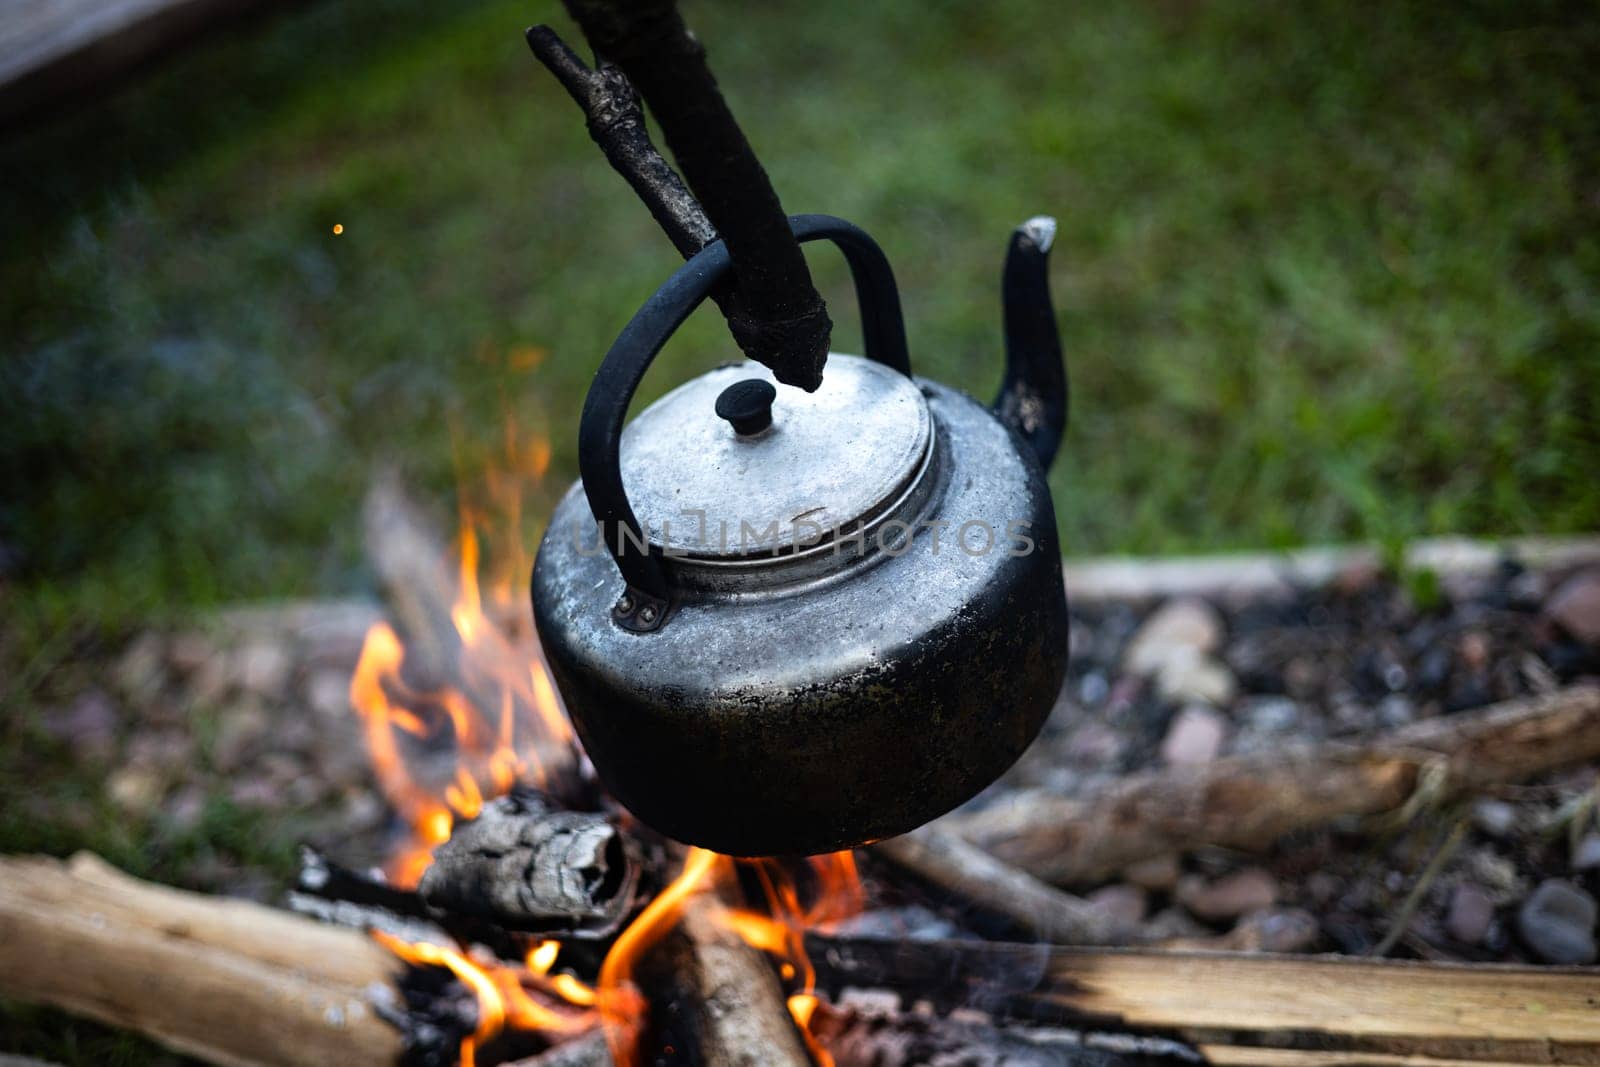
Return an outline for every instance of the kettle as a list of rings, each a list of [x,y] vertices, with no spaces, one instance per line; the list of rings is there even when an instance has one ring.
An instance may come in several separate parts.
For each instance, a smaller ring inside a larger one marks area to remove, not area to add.
[[[798,241],[829,240],[844,252],[863,319],[864,356],[832,354],[814,393],[776,384],[766,369],[750,361],[718,367],[676,388],[624,425],[634,391],[670,335],[731,269],[727,248],[715,241],[687,261],[636,313],[609,349],[587,394],[579,429],[580,478],[555,509],[537,555],[531,585],[534,618],[552,675],[598,776],[616,799],[645,824],[675,839],[731,855],[813,854],[843,849],[908,831],[971,798],[1013,763],[1037,735],[1056,698],[1067,667],[1068,622],[1054,510],[1045,478],[1065,425],[1067,382],[1045,272],[1055,222],[1036,217],[1014,231],[1004,273],[1007,372],[993,410],[952,388],[912,375],[894,276],[882,251],[863,230],[830,215],[798,215],[788,220]]]

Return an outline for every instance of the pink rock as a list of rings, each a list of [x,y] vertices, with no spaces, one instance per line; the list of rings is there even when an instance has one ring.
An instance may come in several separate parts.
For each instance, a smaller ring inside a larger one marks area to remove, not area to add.
[[[1122,876],[1126,881],[1146,890],[1162,892],[1172,889],[1177,883],[1181,875],[1181,867],[1177,856],[1173,854],[1166,854],[1131,864],[1122,871]]]
[[[1248,868],[1228,875],[1208,885],[1191,882],[1180,884],[1178,894],[1180,902],[1198,917],[1211,921],[1234,919],[1247,913],[1271,908],[1278,901],[1279,889],[1277,881],[1271,874],[1260,868]]]
[[[1575,575],[1563,583],[1552,595],[1545,605],[1546,614],[1572,636],[1589,645],[1600,646],[1600,570],[1588,570]]]
[[[1116,921],[1130,925],[1141,922],[1147,912],[1148,900],[1145,891],[1137,886],[1120,883],[1113,883],[1100,888],[1085,897],[1090,904]]]
[[[1163,762],[1169,765],[1190,765],[1207,763],[1216,758],[1228,733],[1228,722],[1222,715],[1209,707],[1197,704],[1184,707],[1173,719],[1160,746],[1160,755]]]
[[[1470,882],[1464,882],[1457,885],[1451,896],[1446,919],[1446,928],[1452,938],[1464,944],[1473,945],[1479,944],[1487,933],[1495,912],[1494,901],[1481,886]]]

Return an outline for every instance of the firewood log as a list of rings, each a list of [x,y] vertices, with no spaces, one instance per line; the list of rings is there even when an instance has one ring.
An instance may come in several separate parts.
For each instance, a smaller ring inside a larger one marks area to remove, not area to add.
[[[1138,925],[1123,922],[1082,898],[1053,887],[1026,872],[1002,862],[984,850],[934,825],[867,846],[873,855],[937,891],[965,903],[1029,939],[1068,945],[1122,945],[1154,940],[1158,935]]]
[[[622,834],[600,814],[564,811],[535,793],[521,790],[486,803],[477,817],[455,827],[449,840],[438,847],[418,887],[422,897],[432,908],[480,918],[511,929],[557,935],[600,937],[613,932],[632,906],[639,873]]]
[[[1156,1028],[1203,1045],[1229,1050],[1254,1046],[1287,1053],[1282,1057],[1231,1062],[1407,1063],[1419,1067],[1469,1060],[1521,1063],[1600,1064],[1600,969],[1428,963],[1346,958],[1088,949],[966,941],[935,942],[858,939],[812,934],[805,939],[820,989],[835,996],[845,989],[896,989],[906,1001],[922,1000],[943,1012],[972,1007],[995,1015],[1077,1027],[1098,1018],[1101,1027]],[[1323,1050],[1343,1054],[1327,1060],[1294,1060],[1291,1050]]]
[[[705,1067],[809,1067],[812,1061],[790,1016],[778,978],[766,958],[715,919],[720,906],[711,893],[699,893],[687,900],[675,930],[645,958],[639,977],[655,1005],[672,1005],[690,1046],[687,1061]]]
[[[1398,811],[1407,804],[1485,789],[1600,757],[1600,686],[1580,685],[1543,696],[1524,698],[1420,722],[1358,743],[1324,743],[1227,758],[1207,764],[1129,775],[1078,797],[1027,795],[976,813],[952,815],[938,824],[1036,877],[1061,885],[1093,884],[1142,859],[1206,845],[1258,850],[1289,833],[1351,817]]]
[[[375,998],[395,998],[392,981],[402,964],[361,933],[325,925],[247,901],[213,898],[137,881],[84,854],[67,861],[35,857],[0,859],[0,996],[44,1004],[143,1034],[181,1053],[230,1067],[325,1067],[329,1064],[397,1062],[402,1035],[378,1017]]]

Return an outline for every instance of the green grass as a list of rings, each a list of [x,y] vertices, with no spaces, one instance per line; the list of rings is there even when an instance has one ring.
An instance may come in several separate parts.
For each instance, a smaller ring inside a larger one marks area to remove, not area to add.
[[[1595,383],[1600,377],[1600,138],[1596,134],[1600,17],[1585,3],[1499,4],[1162,2],[1104,5],[906,3],[688,6],[721,80],[790,209],[841,213],[874,231],[898,268],[917,368],[987,396],[999,374],[997,269],[1009,226],[1041,210],[1061,219],[1053,280],[1075,388],[1074,429],[1052,481],[1069,552],[1163,552],[1459,532],[1490,534],[1592,530],[1600,521]],[[107,101],[0,147],[6,209],[1,239],[0,535],[29,603],[52,618],[115,618],[239,598],[358,585],[357,502],[374,458],[397,456],[441,499],[455,479],[456,453],[494,440],[503,410],[555,442],[555,483],[574,476],[575,412],[599,355],[630,312],[675,265],[671,250],[588,141],[575,108],[527,54],[519,30],[555,5],[370,0],[311,6],[210,42]],[[731,352],[710,312],[695,321],[647,383],[656,392]],[[835,347],[858,346],[840,264],[813,256],[841,323]],[[551,354],[532,374],[507,368],[507,353],[533,345]]]

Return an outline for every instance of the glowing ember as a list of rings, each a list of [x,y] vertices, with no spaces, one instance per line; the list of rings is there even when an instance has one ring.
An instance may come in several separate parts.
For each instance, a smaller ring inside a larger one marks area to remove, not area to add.
[[[409,832],[388,865],[388,876],[397,886],[414,887],[458,821],[476,817],[486,800],[505,794],[520,782],[546,789],[568,780],[577,764],[574,736],[545,667],[527,613],[524,593],[531,564],[524,550],[522,494],[541,480],[551,459],[547,441],[519,442],[508,419],[502,459],[472,503],[462,503],[457,594],[450,616],[460,641],[456,683],[436,691],[416,692],[403,679],[405,648],[392,627],[378,623],[369,632],[351,684],[351,700],[360,715],[378,784]],[[593,987],[557,967],[562,945],[553,939],[533,943],[520,964],[475,959],[458,947],[406,942],[376,931],[373,936],[400,957],[415,964],[446,967],[475,994],[479,1010],[475,1030],[461,1042],[460,1063],[472,1067],[485,1043],[508,1028],[541,1032],[555,1042],[602,1025],[618,1067],[636,1063],[648,1005],[632,979],[640,959],[673,929],[691,893],[730,881],[733,860],[697,848],[689,850],[682,872],[615,938]],[[861,906],[861,887],[851,852],[811,858],[804,892],[787,866],[775,860],[743,861],[762,888],[761,906],[720,911],[717,919],[753,947],[776,957],[792,1013],[818,1063],[831,1067],[832,1059],[806,1029],[817,1004],[813,970],[804,950],[803,933],[857,913]],[[480,585],[480,532],[503,570]],[[421,770],[445,741],[454,754],[454,767],[429,775]]]

